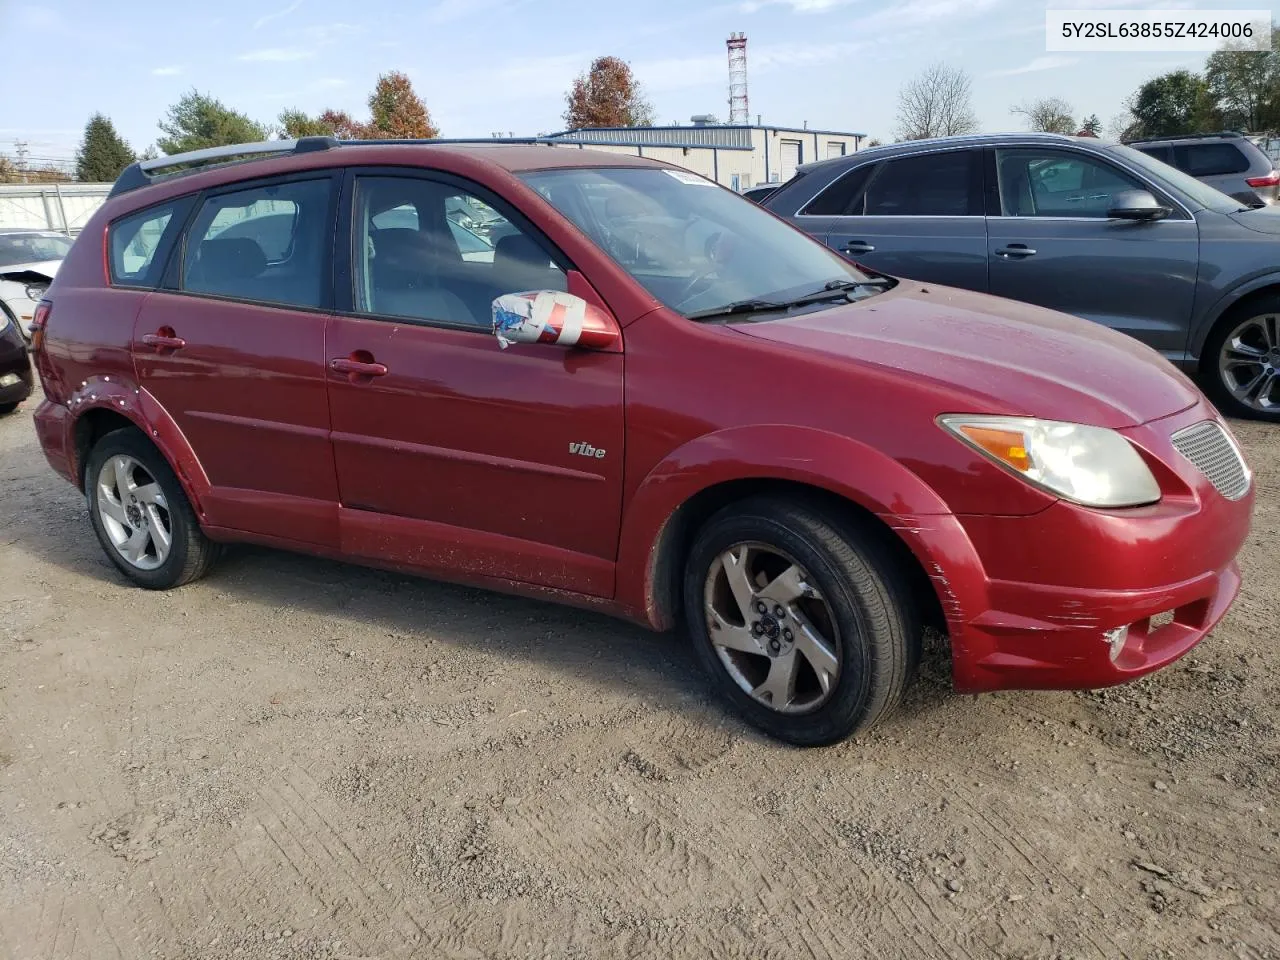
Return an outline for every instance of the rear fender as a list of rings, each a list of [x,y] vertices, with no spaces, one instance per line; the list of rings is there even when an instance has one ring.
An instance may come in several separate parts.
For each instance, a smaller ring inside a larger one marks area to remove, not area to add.
[[[198,516],[204,518],[203,501],[210,488],[209,479],[185,436],[173,419],[153,395],[133,382],[118,377],[102,376],[84,380],[68,399],[67,407],[71,414],[67,421],[68,434],[64,440],[64,448],[74,457],[76,453],[76,424],[93,410],[108,410],[125,418],[146,435],[159,450],[173,470]],[[73,462],[71,466],[84,488],[83,463]]]
[[[833,493],[879,517],[909,548],[933,584],[950,629],[958,633],[967,610],[983,609],[987,585],[981,564],[968,537],[943,500],[914,473],[882,452],[852,439],[820,430],[782,425],[763,425],[729,429],[702,436],[678,448],[648,473],[630,500],[623,517],[618,560],[618,604],[638,619],[656,629],[670,628],[660,599],[657,567],[664,530],[682,505],[701,492],[719,484],[743,480],[780,480],[803,484]]]

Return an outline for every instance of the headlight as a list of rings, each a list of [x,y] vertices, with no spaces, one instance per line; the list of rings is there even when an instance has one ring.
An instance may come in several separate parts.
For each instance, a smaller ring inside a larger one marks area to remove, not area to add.
[[[1115,430],[1072,423],[1017,417],[953,415],[939,418],[939,423],[953,435],[1000,466],[1036,486],[1076,503],[1099,508],[1130,507],[1159,501],[1160,488],[1147,465],[1130,442]]]

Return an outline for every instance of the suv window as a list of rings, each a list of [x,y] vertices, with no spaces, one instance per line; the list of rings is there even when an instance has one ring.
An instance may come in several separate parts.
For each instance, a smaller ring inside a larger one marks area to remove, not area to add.
[[[1106,217],[1114,195],[1126,190],[1147,189],[1137,180],[1100,160],[1083,154],[1031,149],[996,150],[1001,215],[1008,217]]]
[[[305,307],[320,307],[324,301],[325,255],[331,180],[327,178],[275,184],[211,196],[204,201],[188,235],[182,269],[181,286],[184,291]]]
[[[533,290],[567,290],[567,275],[540,243],[490,204],[457,187],[420,177],[362,176],[356,179],[353,260],[355,310],[359,313],[413,318],[484,328],[491,326],[492,301],[503,294]]]
[[[1246,172],[1251,164],[1242,150],[1230,143],[1201,143],[1174,147],[1175,166],[1196,177],[1223,175]]]
[[[1141,146],[1134,148],[1145,154],[1165,163],[1172,163],[1171,150],[1170,146]]]
[[[875,167],[875,163],[867,163],[845,173],[829,185],[803,208],[802,215],[845,215],[860,214],[864,212],[864,200],[863,189],[871,172]]]
[[[867,215],[940,216],[980,216],[983,212],[981,173],[977,150],[962,150],[927,154],[886,161],[880,165],[868,186],[861,204],[856,202],[854,212]]]
[[[123,286],[155,286],[156,255],[162,244],[167,228],[173,220],[176,204],[166,204],[136,213],[112,223],[109,229],[109,256],[111,283]]]

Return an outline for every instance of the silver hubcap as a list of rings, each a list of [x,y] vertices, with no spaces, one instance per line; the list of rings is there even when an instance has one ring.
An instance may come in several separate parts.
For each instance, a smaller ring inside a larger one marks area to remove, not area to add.
[[[172,545],[172,523],[166,499],[158,484],[143,465],[129,455],[117,455],[104,462],[97,479],[96,495],[100,518],[109,541],[119,556],[131,565],[141,570],[153,570],[165,563]]]
[[[1277,389],[1277,379],[1280,372],[1280,318],[1276,315],[1264,315],[1248,319],[1235,328],[1224,342],[1219,359],[1219,369],[1222,382],[1237,400],[1255,410],[1273,412],[1280,407],[1280,393]]]
[[[711,565],[704,588],[704,604],[709,637],[726,670],[741,689],[769,708],[783,713],[803,713],[817,708],[829,698],[840,672],[838,635],[830,608],[813,584],[804,568],[776,548],[758,543],[741,543],[721,553]]]

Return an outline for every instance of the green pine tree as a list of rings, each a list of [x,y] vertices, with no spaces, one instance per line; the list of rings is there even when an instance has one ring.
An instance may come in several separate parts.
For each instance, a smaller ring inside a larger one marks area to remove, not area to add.
[[[110,119],[99,113],[92,116],[86,125],[84,135],[76,157],[76,179],[83,182],[113,182],[124,168],[135,160],[134,153],[116,131]]]

